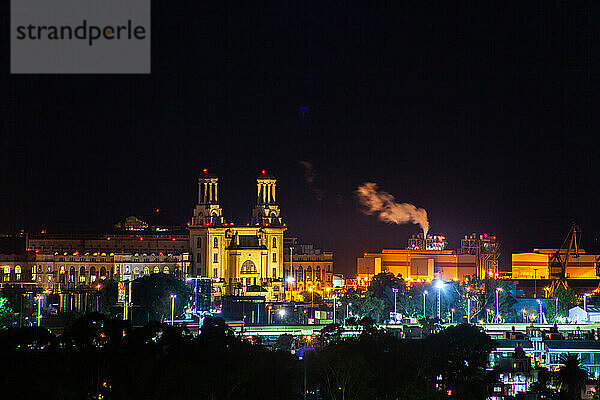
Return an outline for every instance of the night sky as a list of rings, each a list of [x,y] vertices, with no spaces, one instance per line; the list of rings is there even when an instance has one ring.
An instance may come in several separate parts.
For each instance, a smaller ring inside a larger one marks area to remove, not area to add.
[[[290,235],[336,253],[336,270],[354,274],[356,257],[366,251],[405,247],[407,237],[420,229],[414,225],[388,225],[360,212],[354,191],[362,182],[374,182],[400,200],[428,210],[432,233],[445,235],[454,248],[465,233],[486,232],[497,235],[502,244],[504,270],[511,252],[559,246],[573,221],[581,225],[585,250],[600,250],[598,130],[598,4],[571,2],[451,2],[344,2],[324,1],[273,1],[252,10],[227,2],[154,1],[152,5],[152,75],[9,75],[8,40],[0,40],[2,58],[0,82],[0,231],[82,231],[107,230],[123,216],[148,213],[155,208],[168,209],[176,220],[185,225],[197,200],[197,178],[204,167],[220,176],[219,194],[227,221],[248,223],[256,195],[255,177],[264,168],[278,177],[278,199]],[[8,1],[0,7],[1,38],[9,38]]]

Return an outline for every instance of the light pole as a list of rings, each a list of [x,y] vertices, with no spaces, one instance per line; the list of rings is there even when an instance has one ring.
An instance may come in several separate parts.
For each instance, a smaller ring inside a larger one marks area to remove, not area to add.
[[[467,300],[467,323],[470,324],[471,309],[470,302],[470,297],[468,297]]]
[[[397,316],[396,318],[397,312],[397,297],[398,289],[396,288],[392,288],[392,290],[394,294],[394,320],[397,320]]]
[[[346,309],[347,307],[346,318],[347,320],[349,316],[349,307],[352,306],[352,303],[348,303]]]
[[[454,321],[454,316],[455,308],[451,308],[451,322],[453,325]]]
[[[438,290],[437,312],[437,316],[441,321],[441,289],[442,289],[444,285],[444,281],[442,279],[438,279],[435,285]]]
[[[333,295],[333,322],[335,325],[336,321],[336,311],[337,295]]]
[[[543,323],[542,306],[541,301],[538,299],[537,301],[539,305],[539,310],[540,324]]]
[[[41,294],[37,296],[38,305],[37,310],[37,326],[40,327],[41,325],[41,304],[42,296]]]
[[[533,269],[534,273],[534,298],[537,298],[537,272],[538,268],[535,268]]]
[[[588,293],[584,293],[583,297],[584,305],[584,311],[587,312],[587,299]]]
[[[423,295],[423,317],[426,317],[426,296],[428,293],[428,291],[426,290],[424,290]]]
[[[293,284],[295,280],[295,279],[292,274],[287,277],[287,282],[290,286],[290,299],[292,303],[293,301]]]
[[[501,287],[497,287],[496,290],[496,323],[499,323],[499,292],[503,290]]]
[[[556,296],[555,301],[555,323],[558,318],[558,299]]]
[[[174,326],[174,322],[175,304],[175,300],[176,296],[175,294],[171,294],[170,296],[171,300],[171,325]]]

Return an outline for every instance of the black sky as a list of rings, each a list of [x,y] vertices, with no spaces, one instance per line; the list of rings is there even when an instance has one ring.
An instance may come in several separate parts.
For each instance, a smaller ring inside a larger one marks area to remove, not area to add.
[[[446,234],[453,248],[465,232],[491,232],[501,239],[504,253],[559,246],[573,219],[582,226],[584,248],[600,251],[598,131],[598,3],[591,2],[386,2],[279,1],[250,9],[233,3],[198,1],[152,2],[152,75],[71,75],[33,76],[9,75],[8,40],[0,41],[3,56],[0,80],[0,230],[104,230],[125,215],[146,213],[158,207],[169,210],[181,224],[189,220],[196,197],[196,178],[204,167],[220,175],[220,195],[227,219],[245,224],[255,200],[254,178],[264,168],[278,176],[278,196],[290,234],[336,252],[337,267],[341,272],[354,273],[355,257],[366,251],[404,247],[408,236],[419,229],[414,225],[390,226],[360,213],[353,192],[359,184],[371,180],[400,200],[428,209],[433,233]],[[9,38],[9,9],[5,1],[0,10],[2,37]],[[309,187],[300,160],[312,163],[317,180]],[[303,120],[299,109],[310,108]]]

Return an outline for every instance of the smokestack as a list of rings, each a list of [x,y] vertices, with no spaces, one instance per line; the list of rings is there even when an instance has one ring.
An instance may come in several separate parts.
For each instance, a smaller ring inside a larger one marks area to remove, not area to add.
[[[429,228],[429,224],[426,210],[407,203],[397,203],[392,195],[386,192],[379,190],[377,184],[371,182],[367,182],[359,186],[355,192],[363,209],[361,210],[368,215],[377,215],[378,219],[387,223],[402,224],[410,223],[419,224],[423,232],[423,239],[426,240]]]

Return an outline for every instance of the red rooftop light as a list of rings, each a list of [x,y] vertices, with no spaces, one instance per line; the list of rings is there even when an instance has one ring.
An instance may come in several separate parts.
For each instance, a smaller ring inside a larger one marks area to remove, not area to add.
[[[143,239],[143,237],[140,237],[140,241],[144,240]]]
[[[261,174],[265,174],[266,172],[267,171],[263,169],[261,172],[263,173]]]
[[[203,170],[203,173],[207,173],[207,169],[205,167]]]
[[[158,209],[157,207],[156,212],[159,213],[160,211],[159,207]]]
[[[111,240],[111,237],[107,237],[106,241],[107,239],[108,241]]]

